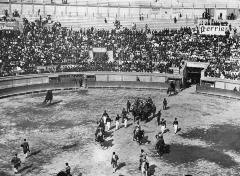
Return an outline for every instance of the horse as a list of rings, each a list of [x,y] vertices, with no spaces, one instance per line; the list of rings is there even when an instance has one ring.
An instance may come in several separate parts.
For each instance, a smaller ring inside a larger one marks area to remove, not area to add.
[[[50,104],[53,98],[52,90],[48,90],[46,94],[46,95],[45,99],[43,103],[48,103],[46,102],[50,101]]]
[[[144,130],[138,130],[134,129],[133,133],[134,137],[133,135],[133,140],[136,140],[139,144],[140,146],[141,144],[141,140],[143,139],[144,135]]]
[[[67,174],[65,171],[61,171],[55,176],[73,176],[71,174]]]
[[[102,128],[100,127],[98,127],[95,133],[95,141],[100,143],[101,147],[103,145],[104,141],[104,132]]]
[[[159,155],[161,158],[164,153],[169,153],[170,147],[169,145],[165,145],[165,144],[164,140],[162,136],[156,135],[157,141],[155,146],[155,150],[156,148],[158,155],[159,153]]]
[[[142,176],[148,176],[148,165],[146,161],[142,161],[141,168],[141,170]]]
[[[132,113],[133,117],[134,117],[134,121],[137,120],[146,120],[147,123],[148,119],[151,115],[151,114],[155,115],[156,111],[156,107],[155,104],[147,102],[146,100],[145,102],[140,104],[141,105],[134,104],[132,110],[131,109]]]

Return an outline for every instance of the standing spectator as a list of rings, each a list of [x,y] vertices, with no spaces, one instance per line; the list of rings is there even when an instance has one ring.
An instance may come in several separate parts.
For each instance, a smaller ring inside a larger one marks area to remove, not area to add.
[[[15,174],[19,173],[18,172],[18,168],[21,166],[21,162],[20,158],[17,157],[17,154],[14,154],[16,155],[12,158],[11,162],[13,165],[13,169]]]
[[[176,117],[173,123],[174,130],[175,134],[177,133],[178,129],[178,121]]]
[[[157,123],[159,127],[160,124],[161,114],[161,110],[159,110],[157,114]]]
[[[118,130],[119,128],[119,122],[120,118],[119,114],[117,114],[115,122],[116,122],[116,129],[114,130]]]
[[[111,121],[112,121],[110,117],[108,116],[106,120],[107,131],[109,131],[111,127]]]
[[[28,156],[28,152],[30,152],[29,145],[27,141],[26,140],[25,138],[24,141],[21,145],[22,149],[23,147],[23,152],[25,156],[26,159]]]
[[[177,23],[177,19],[178,18],[174,17],[174,23]]]
[[[38,9],[38,17],[40,15],[40,11],[42,10]]]
[[[116,153],[114,151],[111,159],[111,164],[113,168],[113,173],[115,173],[117,168],[117,163],[119,159],[118,155],[114,154]]]
[[[131,104],[129,100],[127,102],[127,112],[129,113],[130,112]]]

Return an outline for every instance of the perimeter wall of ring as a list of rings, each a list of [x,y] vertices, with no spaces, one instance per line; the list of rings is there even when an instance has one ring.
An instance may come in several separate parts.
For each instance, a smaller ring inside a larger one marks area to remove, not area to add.
[[[205,77],[201,78],[201,85],[197,85],[196,90],[196,92],[211,95],[215,95],[224,97],[235,98],[240,99],[240,81],[238,80],[231,80],[227,79],[213,78],[212,78]],[[235,92],[234,90],[235,88]]]
[[[81,87],[94,88],[123,88],[146,89],[151,89],[166,90],[168,87],[168,82],[171,80],[175,82],[177,88],[179,89],[182,82],[181,76],[168,74],[137,73],[106,72],[71,72],[69,73],[61,73],[26,75],[13,76],[9,77],[4,77],[0,78],[0,97],[6,97],[16,95],[36,92],[45,91],[49,89],[55,90],[70,89],[76,89]]]

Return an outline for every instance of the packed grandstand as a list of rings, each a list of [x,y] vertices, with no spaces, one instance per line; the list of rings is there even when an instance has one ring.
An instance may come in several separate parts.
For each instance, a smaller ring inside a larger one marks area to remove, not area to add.
[[[88,29],[84,28],[75,29],[62,27],[60,22],[50,20],[39,15],[39,17],[34,23],[25,18],[23,20],[23,30],[0,30],[0,51],[0,76],[6,76],[18,74],[27,74],[43,72],[86,71],[105,71],[138,72],[172,73],[171,67],[181,68],[186,61],[203,62],[210,62],[204,76],[231,79],[240,79],[238,57],[240,53],[239,48],[239,40],[237,36],[237,29],[226,22],[213,20],[209,18],[206,11],[201,16],[207,20],[206,22],[200,21],[201,25],[227,26],[228,30],[225,31],[225,35],[202,35],[199,27],[194,28],[182,26],[180,29],[173,29],[153,30],[146,24],[145,29],[138,30],[135,23],[131,28],[121,27],[121,21],[116,20],[114,29],[98,29],[94,27]],[[5,14],[0,21],[14,21],[14,18],[20,16],[17,10],[10,14],[5,9]],[[43,70],[39,69],[47,65],[53,69]],[[98,53],[92,52],[97,48]],[[48,21],[51,21],[50,26]]]

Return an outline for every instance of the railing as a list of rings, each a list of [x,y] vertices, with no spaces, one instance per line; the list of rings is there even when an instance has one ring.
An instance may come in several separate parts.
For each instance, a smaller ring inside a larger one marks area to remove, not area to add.
[[[182,81],[182,77],[179,75],[164,74],[148,73],[142,73],[112,72],[67,72],[65,73],[46,74],[34,75],[30,75],[14,76],[3,78],[5,77],[0,78],[0,98],[16,95],[30,93],[45,91],[51,89],[56,90],[75,89],[79,89],[81,86],[80,82],[82,82],[82,86],[90,88],[118,88],[149,89],[159,89],[166,90],[168,86],[168,79],[175,80],[177,89]]]

